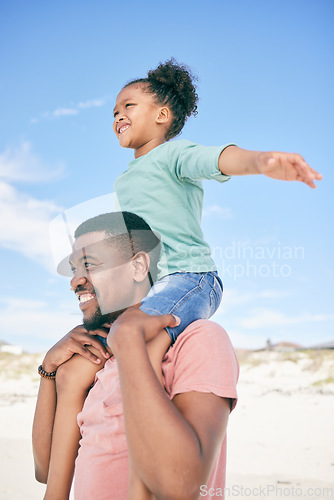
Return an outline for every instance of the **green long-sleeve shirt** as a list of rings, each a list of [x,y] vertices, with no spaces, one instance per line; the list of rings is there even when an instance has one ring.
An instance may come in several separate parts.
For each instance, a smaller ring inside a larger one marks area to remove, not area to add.
[[[228,145],[216,147],[199,145],[186,140],[174,140],[163,144],[155,148],[148,153],[130,162],[126,171],[117,178],[114,187],[121,210],[132,212],[142,217],[152,228],[160,234],[164,247],[168,268],[163,263],[159,270],[159,277],[180,271],[195,272],[206,272],[216,270],[215,264],[210,255],[210,246],[205,242],[201,228],[201,218],[203,206],[203,194],[202,179],[212,179],[223,182],[230,178],[222,174],[218,168],[218,159],[221,153]]]

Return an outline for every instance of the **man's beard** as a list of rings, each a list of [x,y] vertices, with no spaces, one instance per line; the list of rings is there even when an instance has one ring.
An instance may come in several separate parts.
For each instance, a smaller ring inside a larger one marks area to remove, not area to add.
[[[83,320],[83,324],[87,331],[92,331],[96,330],[100,328],[106,323],[110,323],[110,318],[111,314],[106,314],[102,315],[101,310],[98,306],[93,316],[89,318]]]
[[[100,307],[98,307],[95,312],[93,316],[89,318],[83,320],[83,324],[87,331],[93,331],[98,329],[102,327],[107,323],[112,324],[117,318],[124,310],[118,311],[111,313],[106,314],[102,314],[101,311]]]

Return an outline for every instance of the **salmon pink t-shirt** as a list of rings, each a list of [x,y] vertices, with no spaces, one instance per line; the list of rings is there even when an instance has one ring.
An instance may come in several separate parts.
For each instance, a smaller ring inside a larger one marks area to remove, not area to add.
[[[95,385],[88,394],[83,409],[77,417],[82,437],[75,468],[75,482],[74,491],[76,500],[90,500],[94,498],[101,500],[123,500],[127,499],[128,481],[128,454],[124,423],[120,383],[116,359],[112,358],[106,362],[104,368],[97,373]],[[164,357],[162,368],[166,392],[171,399],[178,394],[193,391],[216,394],[217,396],[231,399],[231,411],[235,406],[237,399],[236,386],[239,370],[238,363],[228,335],[220,325],[208,320],[198,320],[187,327]],[[202,491],[219,491],[219,496],[224,491],[226,466],[226,436],[218,452],[209,478]]]

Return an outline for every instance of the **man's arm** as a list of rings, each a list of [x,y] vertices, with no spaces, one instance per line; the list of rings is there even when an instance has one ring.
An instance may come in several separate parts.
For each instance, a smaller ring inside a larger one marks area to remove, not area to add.
[[[48,476],[50,459],[52,435],[56,408],[56,391],[55,380],[41,378],[39,391],[36,406],[33,424],[32,435],[33,452],[35,465],[35,476],[38,482],[46,483]],[[105,348],[98,340],[94,339],[94,335],[89,335],[82,325],[75,328],[71,331],[49,350],[44,359],[42,365],[43,369],[47,372],[52,372],[68,360],[75,354],[79,354],[89,360],[98,365],[101,363],[98,357],[88,350],[87,344],[98,349],[101,359],[110,357]],[[100,334],[106,333],[101,331]]]
[[[219,157],[218,164],[219,170],[225,175],[235,176],[236,175],[245,175],[262,174],[275,179],[291,181],[297,180],[305,183],[312,188],[316,187],[314,180],[322,180],[322,175],[310,167],[299,154],[279,152],[262,152],[245,150],[235,146],[230,146],[223,150]]]
[[[111,329],[110,343],[118,364],[122,395],[126,433],[131,463],[149,490],[158,498],[178,500],[198,498],[201,485],[207,481],[218,449],[224,437],[231,406],[229,399],[221,398],[211,393],[191,392],[176,395],[171,402],[157,378],[149,360],[143,336],[139,334],[134,326],[128,323],[123,325],[118,324],[118,330]],[[157,324],[157,329],[174,325],[172,316],[151,317]]]

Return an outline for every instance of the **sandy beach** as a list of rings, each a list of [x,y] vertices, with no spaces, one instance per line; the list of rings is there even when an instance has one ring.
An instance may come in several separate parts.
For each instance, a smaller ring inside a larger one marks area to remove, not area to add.
[[[239,401],[234,413],[230,417],[228,432],[228,453],[226,498],[286,498],[325,499],[334,498],[334,351],[326,351],[238,353],[241,369],[238,391]]]
[[[239,402],[230,419],[228,431],[228,454],[226,498],[241,498],[330,499],[334,497],[334,350],[322,351],[288,352],[250,352],[238,351],[241,370],[238,388]],[[45,487],[37,483],[34,478],[31,444],[31,427],[39,380],[36,370],[44,355],[33,354],[16,355],[1,353],[0,358],[0,454],[1,458],[0,479],[0,498],[4,500],[35,500],[42,499]],[[208,490],[203,497],[212,498]]]

